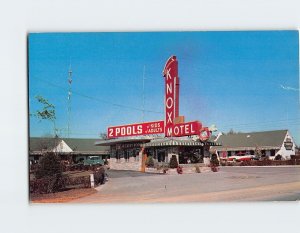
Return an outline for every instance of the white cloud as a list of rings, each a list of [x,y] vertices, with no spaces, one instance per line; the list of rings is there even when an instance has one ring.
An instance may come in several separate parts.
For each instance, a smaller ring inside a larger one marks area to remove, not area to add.
[[[291,87],[280,85],[281,88],[285,90],[292,91],[299,91],[299,89],[292,87]]]

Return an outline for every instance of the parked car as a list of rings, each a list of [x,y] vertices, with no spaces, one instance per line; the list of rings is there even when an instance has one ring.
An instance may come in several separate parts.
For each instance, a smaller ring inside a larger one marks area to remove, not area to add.
[[[84,161],[84,165],[104,165],[104,161],[99,157],[101,156],[87,156],[89,157],[85,160]]]
[[[243,153],[242,154],[241,152],[233,156],[228,157],[227,160],[228,161],[232,161],[239,162],[244,161],[255,160],[256,158],[256,156],[255,155],[251,155]]]
[[[254,160],[255,158],[255,156],[253,155],[242,155],[244,156],[239,156],[236,160],[237,162],[246,161]]]

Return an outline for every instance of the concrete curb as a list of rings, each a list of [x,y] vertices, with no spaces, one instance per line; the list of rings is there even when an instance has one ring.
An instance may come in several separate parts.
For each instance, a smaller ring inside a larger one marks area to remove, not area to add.
[[[224,168],[228,167],[233,168],[243,168],[241,167],[249,168],[253,167],[254,168],[265,168],[267,167],[272,168],[276,168],[291,167],[296,167],[300,168],[300,165],[279,165],[277,166],[220,166],[220,168]]]

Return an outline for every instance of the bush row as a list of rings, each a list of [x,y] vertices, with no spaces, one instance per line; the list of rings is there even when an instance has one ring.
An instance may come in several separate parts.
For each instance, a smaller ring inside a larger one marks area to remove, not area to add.
[[[37,179],[31,180],[30,179],[30,184],[29,189],[30,193],[50,193],[61,190],[65,189],[65,179],[62,178],[64,177],[58,176],[53,176],[51,177],[45,177]]]
[[[67,171],[94,171],[98,169],[98,168],[102,166],[103,165],[87,165],[79,164],[76,164],[72,165],[63,165],[62,168],[64,172]]]
[[[300,159],[293,159],[289,160],[254,160],[238,162],[222,162],[221,165],[224,166],[272,166],[289,165],[300,165]]]
[[[71,177],[68,175],[64,175],[62,176],[58,176],[46,177],[38,179],[31,180],[30,183],[30,193],[51,193],[55,192],[62,191],[69,188],[91,188],[91,184],[90,177],[89,175],[73,177]],[[93,172],[95,185],[99,185],[104,183],[105,181],[105,173],[104,168],[100,169]]]

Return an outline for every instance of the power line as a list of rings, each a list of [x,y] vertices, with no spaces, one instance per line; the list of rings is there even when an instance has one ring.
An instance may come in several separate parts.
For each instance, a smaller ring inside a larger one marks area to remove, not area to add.
[[[258,122],[254,123],[250,123],[236,124],[232,124],[224,125],[224,127],[239,126],[255,125],[262,124],[276,123],[281,122],[285,123],[288,121],[285,119],[283,120],[282,118],[281,120],[269,121]],[[293,118],[288,120],[289,122],[298,121],[300,120],[300,118]]]
[[[72,93],[73,94],[89,99],[99,102],[112,105],[113,106],[130,109],[133,110],[138,111],[155,113],[159,114],[163,114],[163,112],[150,110],[143,109],[135,107],[125,105],[114,103],[110,101],[105,100],[90,96],[87,95],[73,90]],[[50,82],[39,78],[35,78],[47,84],[61,89],[66,90],[66,88],[56,84]]]
[[[262,127],[271,128],[275,129],[274,128],[278,129],[276,128],[284,128],[288,129],[292,126],[299,126],[299,122],[295,122],[293,123],[289,123],[289,127],[286,126],[281,124],[274,127],[273,125],[265,125],[259,126],[261,128]],[[258,129],[258,127],[258,126],[252,125],[253,126],[242,127],[244,126],[239,127],[235,127],[234,130],[239,131],[239,130],[242,131],[246,131]],[[225,131],[231,128],[232,127],[221,127],[224,128],[220,131]],[[258,130],[261,131],[261,130],[262,129]]]

